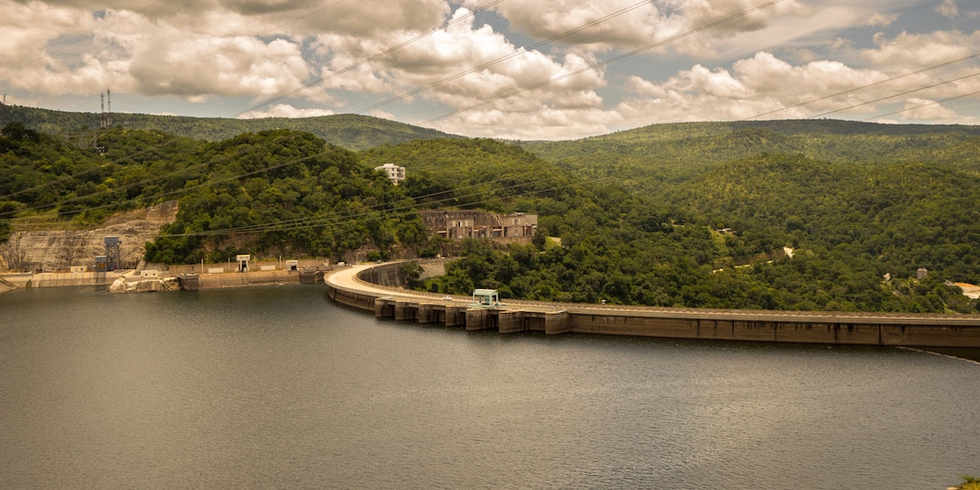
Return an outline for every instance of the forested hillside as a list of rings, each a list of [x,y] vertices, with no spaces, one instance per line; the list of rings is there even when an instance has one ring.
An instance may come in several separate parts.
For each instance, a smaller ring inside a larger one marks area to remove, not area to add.
[[[201,260],[222,261],[239,253],[251,253],[261,256],[322,256],[351,260],[354,251],[368,244],[378,251],[378,258],[387,258],[398,247],[420,247],[428,242],[427,233],[412,203],[401,188],[393,186],[384,176],[359,163],[355,153],[323,142],[311,134],[279,130],[243,135],[206,146],[198,158],[209,163],[196,179],[187,183],[176,222],[166,227],[164,236],[147,246],[147,261],[168,263],[191,263]]]
[[[153,131],[211,141],[217,141],[231,138],[242,133],[284,129],[309,132],[331,144],[352,150],[369,148],[386,143],[400,143],[418,139],[445,138],[454,136],[442,132],[379,118],[347,114],[306,118],[270,118],[254,119],[208,118],[121,113],[113,113],[112,119],[113,126],[125,129]],[[59,136],[72,141],[86,143],[92,139],[91,134],[100,124],[100,115],[96,113],[67,112],[6,105],[0,111],[0,127],[12,123],[20,123],[30,129]]]
[[[168,235],[147,246],[147,260],[166,263],[192,263],[202,260],[223,261],[243,250],[265,257],[287,253],[300,256],[326,256],[342,258],[368,244],[385,257],[399,247],[409,247],[427,243],[428,238],[413,205],[402,190],[360,162],[354,153],[327,143],[311,134],[284,130],[244,134],[215,144],[153,132],[117,128],[99,132],[99,148],[80,149],[70,142],[13,123],[0,130],[0,244],[18,229],[82,228],[94,226],[113,212],[146,206],[166,200],[180,199],[177,221],[162,231]]]
[[[765,153],[797,154],[821,161],[855,164],[933,163],[966,170],[980,170],[980,126],[893,125],[827,120],[771,121],[715,122],[663,124],[573,141],[547,142],[523,142],[522,146],[545,159],[561,164],[591,177],[613,174],[630,175],[635,179],[655,178],[682,179],[689,178],[703,171],[706,166]]]
[[[76,142],[14,123],[0,130],[0,243],[10,231],[38,225],[90,226],[115,211],[179,198],[179,216],[147,250],[148,261],[171,263],[225,260],[242,251],[261,256],[326,256],[334,259],[414,257],[456,252],[461,258],[447,266],[447,274],[419,286],[434,291],[468,294],[475,287],[499,288],[505,297],[565,301],[727,308],[936,312],[975,312],[978,303],[963,296],[953,282],[980,283],[980,265],[975,248],[980,238],[980,171],[975,150],[979,132],[973,127],[887,126],[820,121],[808,122],[666,125],[574,142],[514,144],[486,139],[417,139],[401,143],[382,143],[354,153],[307,132],[276,130],[247,133],[213,142],[121,127],[99,131],[96,145],[80,149]],[[449,242],[427,234],[417,211],[430,208],[458,208],[539,214],[539,234],[532,245],[499,247],[483,241]],[[407,167],[408,179],[396,187],[372,167],[389,162]],[[918,268],[930,270],[925,280],[914,279]]]
[[[26,229],[67,227],[83,227],[98,223],[112,212],[150,205],[179,194],[187,181],[197,175],[203,166],[194,158],[203,146],[203,142],[156,132],[115,130],[102,132],[99,137],[100,149],[90,148],[82,149],[55,136],[25,128],[20,123],[12,123],[0,129],[0,242],[4,241],[12,223]]]

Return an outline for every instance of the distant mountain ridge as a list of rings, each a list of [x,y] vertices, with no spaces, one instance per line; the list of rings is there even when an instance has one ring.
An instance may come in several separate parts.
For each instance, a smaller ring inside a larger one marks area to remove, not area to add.
[[[349,114],[304,118],[268,118],[254,119],[208,118],[122,113],[113,113],[112,118],[113,125],[131,129],[160,131],[166,133],[211,141],[225,140],[246,132],[257,132],[266,130],[285,129],[309,132],[332,144],[355,151],[387,144],[398,144],[418,139],[460,138],[462,137],[440,131],[374,117]],[[0,111],[0,128],[11,122],[23,123],[27,128],[54,134],[60,134],[91,130],[100,127],[100,115],[96,113],[69,112],[10,105],[4,105]]]
[[[704,166],[765,153],[802,155],[815,160],[864,164],[886,164],[906,162],[932,162],[968,170],[980,170],[980,125],[935,125],[889,124],[823,119],[811,120],[786,120],[664,123],[569,141],[517,141],[511,142],[545,159],[596,176],[611,171],[652,172],[666,178],[687,177]],[[130,129],[151,130],[208,141],[220,141],[248,132],[283,129],[309,132],[331,144],[357,151],[420,140],[469,138],[431,129],[369,116],[346,114],[307,118],[278,118],[242,119],[114,113],[113,125]],[[23,123],[27,128],[54,134],[69,134],[93,130],[99,126],[100,116],[96,113],[68,112],[4,104],[0,109],[0,127],[12,122]]]
[[[863,164],[880,164],[930,162],[968,170],[980,170],[980,126],[958,125],[921,125],[883,124],[837,120],[772,120],[767,121],[707,122],[660,124],[572,141],[542,141],[520,142],[521,146],[543,158],[579,170],[602,173],[608,171],[652,172],[667,178],[691,176],[705,166],[765,153],[776,154],[797,154],[821,161]]]

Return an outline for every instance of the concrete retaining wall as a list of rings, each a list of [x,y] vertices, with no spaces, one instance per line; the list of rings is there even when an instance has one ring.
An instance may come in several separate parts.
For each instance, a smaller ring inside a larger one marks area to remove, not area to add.
[[[642,317],[617,314],[601,315],[571,314],[568,331],[578,333],[642,336],[688,339],[755,341],[855,345],[913,346],[924,347],[963,347],[980,348],[980,325],[948,325],[930,324],[923,322],[897,325],[888,323],[888,318],[874,323],[846,322],[742,321],[731,320]]]
[[[197,285],[199,289],[204,289],[274,285],[297,284],[312,284],[322,280],[322,273],[312,270],[291,271],[277,270],[275,271],[258,271],[242,273],[203,274],[198,276]]]
[[[166,271],[166,275],[173,276],[177,276],[185,274],[200,274],[212,270],[216,273],[238,273],[238,266],[237,262],[231,262],[229,263],[209,263],[201,264],[179,265],[171,265],[155,263],[149,263],[144,266],[148,269],[157,269],[162,271]],[[329,260],[320,258],[312,259],[296,259],[298,263],[298,269],[302,269],[325,270],[330,268]],[[256,271],[268,270],[267,267],[275,267],[271,270],[282,271],[286,271],[286,260],[278,261],[256,261],[250,263],[251,267]]]
[[[405,266],[405,261],[380,264],[377,266],[366,269],[358,274],[358,278],[369,283],[389,287],[406,287],[407,281],[401,269]],[[445,267],[446,259],[436,259],[432,260],[421,260],[417,261],[422,267],[422,272],[419,279],[425,279],[445,274]]]
[[[362,294],[334,288],[328,285],[327,290],[327,296],[332,300],[341,304],[368,311],[375,311],[376,305],[376,296],[368,294]],[[393,310],[391,315],[393,318]]]
[[[712,340],[923,347],[980,348],[980,315],[898,315],[828,312],[798,312],[637,308],[596,307],[588,305],[566,305],[568,310],[545,310],[546,306],[524,303],[494,309],[457,306],[431,298],[399,299],[358,291],[339,290],[328,284],[328,296],[336,302],[374,312],[377,317],[420,322],[463,326],[469,331],[489,329],[505,333],[543,331],[549,334],[576,333]],[[394,263],[362,271],[357,277],[367,282],[384,281],[388,286],[399,285],[401,264]]]
[[[10,284],[19,288],[46,287],[73,287],[109,285],[121,275],[116,272],[99,273],[93,272],[48,272],[35,274],[29,273],[4,275],[3,279]]]

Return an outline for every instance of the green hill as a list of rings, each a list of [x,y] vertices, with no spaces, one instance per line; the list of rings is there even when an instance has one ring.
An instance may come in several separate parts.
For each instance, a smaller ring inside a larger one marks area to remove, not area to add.
[[[351,150],[358,150],[386,144],[396,144],[418,139],[449,138],[458,137],[439,131],[374,117],[346,114],[307,118],[271,118],[253,119],[207,118],[120,113],[113,113],[113,126],[136,130],[158,131],[174,135],[213,141],[225,140],[246,132],[256,133],[262,131],[285,129],[311,133],[331,144]],[[95,113],[68,112],[9,105],[4,105],[0,111],[0,128],[12,122],[23,124],[26,128],[52,134],[69,136],[90,132],[100,125],[100,115]]]
[[[980,126],[948,125],[895,125],[829,120],[779,120],[774,121],[716,122],[662,124],[572,141],[546,142],[521,142],[523,147],[543,158],[563,165],[592,177],[614,174],[663,178],[688,178],[702,171],[705,166],[765,153],[797,154],[820,161],[862,164],[883,164],[929,162],[970,170],[980,170]]]
[[[318,255],[345,261],[371,253],[377,258],[458,253],[464,257],[447,267],[447,275],[423,286],[430,290],[467,294],[475,287],[497,288],[508,297],[563,301],[765,309],[948,312],[977,312],[980,304],[963,296],[953,282],[980,283],[980,263],[973,249],[980,240],[980,197],[979,128],[967,126],[893,126],[835,121],[663,124],[578,141],[513,143],[487,139],[414,137],[419,129],[370,118],[340,116],[315,119],[337,125],[331,137],[366,145],[356,152],[329,144],[313,133],[287,130],[249,132],[214,142],[121,125],[99,132],[97,148],[43,130],[39,119],[0,128],[0,242],[29,222],[91,226],[112,212],[179,198],[181,211],[162,237],[147,246],[146,260],[165,262],[222,261],[244,250],[257,256]],[[562,240],[552,247],[540,234],[533,244],[495,248],[484,242],[450,243],[427,233],[417,210],[446,207],[537,213],[541,232]],[[396,187],[372,167],[388,161],[406,166],[408,178]],[[83,114],[26,112],[68,126]],[[190,119],[182,135],[205,123],[246,123],[250,121]],[[925,280],[915,278],[919,267],[929,271]]]

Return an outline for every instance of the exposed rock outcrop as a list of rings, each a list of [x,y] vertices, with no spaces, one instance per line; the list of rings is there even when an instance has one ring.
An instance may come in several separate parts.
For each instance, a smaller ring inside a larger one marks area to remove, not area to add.
[[[109,288],[109,293],[133,293],[152,292],[175,291],[180,289],[179,283],[176,278],[152,279],[145,279],[132,281],[128,281],[122,277],[115,280]]]
[[[118,236],[122,243],[120,248],[121,264],[124,268],[133,267],[142,259],[145,253],[144,244],[156,238],[162,225],[173,222],[178,212],[177,201],[169,201],[149,208],[119,213],[108,218],[101,227],[93,230],[39,230],[14,232],[7,244],[0,245],[0,266],[4,265],[12,270],[29,270],[33,269],[54,270],[64,270],[73,265],[95,266],[95,256],[105,254],[104,236]]]

